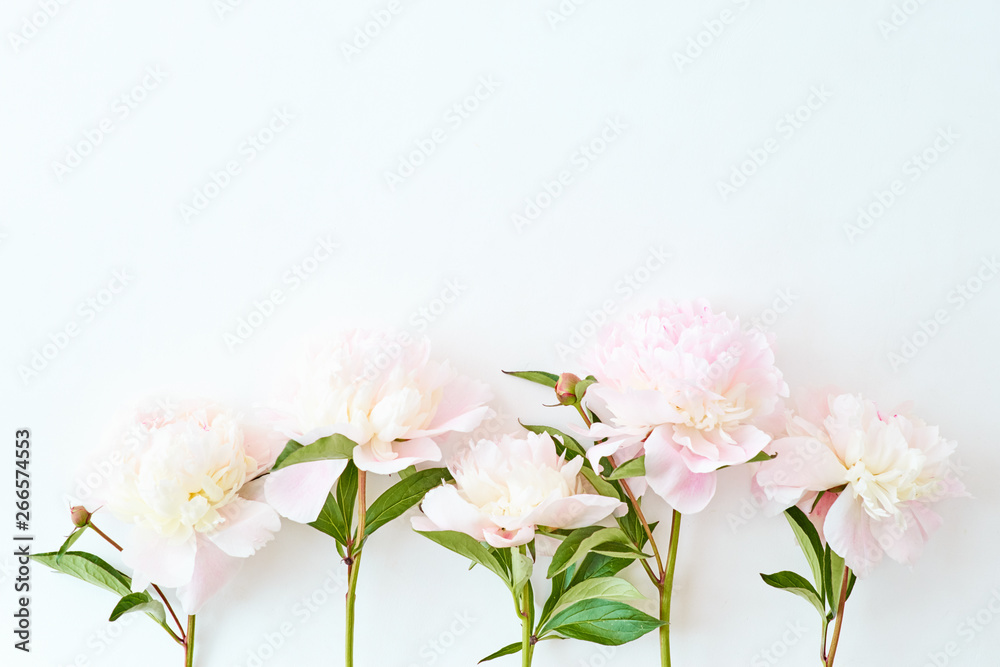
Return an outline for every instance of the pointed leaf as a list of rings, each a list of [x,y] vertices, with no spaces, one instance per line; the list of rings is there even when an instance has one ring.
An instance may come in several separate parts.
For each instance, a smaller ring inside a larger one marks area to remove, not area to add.
[[[157,600],[154,600],[146,591],[127,594],[122,597],[112,612],[109,621],[113,622],[117,620],[126,613],[141,612],[147,613],[156,621],[162,625],[166,623],[166,613],[163,604]]]
[[[504,647],[484,658],[480,660],[478,664],[492,660],[503,656],[515,654],[521,651],[522,646],[521,642],[514,642]]]
[[[57,552],[36,554],[30,558],[57,571],[71,576],[121,596],[131,594],[131,579],[97,556],[86,552],[69,551],[60,556]]]
[[[70,534],[57,553],[57,560],[59,560],[69,549],[86,531],[90,524],[77,528]]]
[[[813,575],[816,588],[820,591],[825,591],[823,572],[824,549],[817,530],[815,526],[804,512],[797,507],[793,506],[784,511],[786,518],[791,526],[802,551],[808,562]]]
[[[555,387],[559,379],[559,375],[551,373],[539,371],[503,371],[504,374],[520,378],[552,388]]]
[[[470,536],[456,531],[431,531],[425,532],[417,531],[422,535],[448,549],[465,557],[474,562],[482,565],[496,574],[511,588],[511,582],[510,576],[501,563],[488,548]]]
[[[826,612],[822,599],[813,586],[803,577],[793,572],[783,571],[771,575],[761,574],[763,581],[773,587],[785,590],[801,597],[809,602],[815,607],[822,617],[826,618]]]
[[[335,459],[350,459],[357,444],[339,433],[320,439],[308,445],[304,446],[293,440],[288,442],[284,450],[278,457],[272,470],[278,470],[295,464]]]
[[[512,561],[512,586],[515,591],[520,591],[530,577],[533,569],[533,562],[527,555],[523,554],[513,549],[511,553]]]
[[[537,434],[547,434],[553,437],[557,449],[557,453],[561,454],[565,453],[567,459],[577,456],[585,456],[585,451],[581,444],[572,437],[561,431],[553,427],[538,425],[530,425],[519,422],[523,428]],[[589,467],[589,462],[585,458],[584,468]]]
[[[643,595],[629,582],[619,577],[604,577],[589,579],[574,586],[564,593],[558,601],[555,611],[559,610],[581,601],[591,599],[599,599],[623,602],[643,599]]]
[[[606,479],[613,480],[644,476],[646,473],[645,469],[644,456],[640,456],[624,463],[617,467]]]
[[[444,468],[431,468],[416,473],[398,482],[387,490],[373,502],[367,511],[365,530],[366,537],[372,534],[383,525],[398,517],[421,501],[428,491],[445,481],[452,479],[448,470]]]
[[[635,608],[620,602],[596,599],[589,599],[575,603],[557,614],[543,626],[540,634],[554,632],[561,636],[583,640],[604,645],[619,645],[635,640],[665,624]]]

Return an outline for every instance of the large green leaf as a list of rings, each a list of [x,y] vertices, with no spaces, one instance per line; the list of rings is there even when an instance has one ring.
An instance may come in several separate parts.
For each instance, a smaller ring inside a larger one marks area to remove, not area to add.
[[[801,597],[811,603],[817,610],[822,618],[826,618],[826,611],[821,596],[812,585],[802,576],[790,571],[783,571],[771,575],[761,574],[762,579],[769,585],[776,588],[785,590]]]
[[[602,577],[613,576],[630,565],[634,560],[628,559],[615,558],[591,552],[581,561],[577,567],[568,586],[574,586],[588,579]],[[572,572],[570,568],[564,572]]]
[[[555,608],[557,611],[581,601],[591,599],[600,599],[624,602],[643,599],[643,595],[629,582],[619,577],[600,577],[586,580],[572,587],[561,596]]]
[[[428,491],[446,481],[451,479],[451,475],[446,468],[431,468],[416,473],[396,483],[375,500],[368,509],[366,514],[365,537],[372,534],[383,525],[396,518],[421,501]]]
[[[647,558],[651,557],[636,550],[624,532],[619,528],[608,528],[597,526],[592,526],[575,530],[563,540],[555,552],[547,574],[550,579],[571,565],[583,559],[588,553],[592,551],[618,558]]]
[[[817,530],[815,526],[805,513],[797,507],[793,506],[785,510],[785,516],[792,528],[799,545],[809,564],[818,591],[825,591],[824,578],[824,549]]]
[[[276,460],[273,470],[278,470],[296,464],[335,459],[350,459],[357,444],[339,433],[319,439],[308,445],[304,446],[293,440],[289,441],[285,448]]]
[[[554,388],[558,382],[560,376],[555,374],[541,371],[503,371],[504,374],[520,378],[552,388]]]
[[[510,575],[501,563],[488,548],[470,536],[456,531],[431,531],[425,532],[417,531],[422,535],[446,548],[467,558],[475,563],[482,565],[504,580],[509,588],[512,584]]]
[[[605,645],[620,645],[635,640],[665,624],[635,608],[621,602],[597,599],[586,599],[572,605],[553,616],[542,628],[540,635],[552,632],[561,636],[583,640]]]
[[[585,464],[581,469],[581,473],[584,477],[594,488],[600,495],[613,498],[617,500],[622,500],[622,496],[617,489],[615,485],[606,481],[596,472]]]
[[[612,480],[644,476],[646,473],[645,469],[644,456],[640,456],[624,463],[614,469],[607,479]]]
[[[57,571],[74,577],[120,596],[131,594],[131,579],[123,573],[113,567],[97,556],[86,552],[68,551],[61,556],[56,552],[38,554],[32,555],[32,559]]]

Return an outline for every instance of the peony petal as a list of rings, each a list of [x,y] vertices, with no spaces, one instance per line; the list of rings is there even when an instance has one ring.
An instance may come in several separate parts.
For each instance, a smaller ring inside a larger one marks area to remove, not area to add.
[[[872,533],[870,517],[864,510],[861,502],[853,497],[849,491],[841,494],[829,509],[824,526],[824,533],[828,543],[834,552],[842,556],[848,566],[860,577],[867,576],[882,559],[883,551]]]
[[[704,509],[715,494],[717,481],[715,472],[703,473],[694,473],[689,470],[681,456],[675,449],[676,445],[663,436],[670,431],[670,427],[661,427],[654,430],[645,443],[645,456],[646,478],[652,490],[682,514],[695,513]]]
[[[435,436],[452,431],[467,433],[476,429],[484,419],[488,417],[492,411],[484,404],[492,399],[492,392],[487,384],[460,376],[455,378],[444,387],[442,397],[432,418],[426,429],[410,431],[406,437],[410,439]]]
[[[484,530],[496,528],[474,505],[463,499],[454,485],[443,485],[430,490],[425,496],[420,505],[424,517],[414,517],[412,524],[415,530],[423,531],[434,530],[445,530],[462,532],[480,541],[484,540]]]
[[[787,437],[774,440],[768,451],[777,455],[775,459],[761,464],[756,475],[756,480],[769,499],[773,499],[779,502],[788,502],[786,508],[796,503],[809,491],[817,492],[836,487],[844,483],[846,471],[844,466],[828,446],[815,438],[803,437]]]
[[[265,494],[268,502],[278,513],[287,518],[300,523],[309,523],[316,520],[334,484],[347,466],[348,461],[344,458],[296,464],[270,473],[265,481]]]
[[[245,558],[250,556],[274,538],[274,534],[280,529],[281,523],[277,512],[267,504],[244,499],[238,497],[219,511],[225,520],[218,530],[206,536],[218,547],[230,556]]]
[[[610,516],[614,513],[627,509],[624,503],[609,497],[587,494],[578,494],[564,498],[560,498],[540,507],[532,513],[531,520],[536,525],[554,528],[573,529],[593,525]]]
[[[415,464],[427,462],[437,462],[441,460],[441,451],[437,444],[430,438],[419,438],[412,440],[391,443],[392,449],[397,456],[393,459],[387,460],[381,460],[376,457],[371,442],[354,448],[354,461],[359,469],[378,474],[385,475],[397,473]]]
[[[484,537],[487,543],[496,548],[503,548],[519,546],[526,544],[532,540],[535,534],[534,526],[522,526],[518,531],[507,531],[501,528],[493,528],[485,532]]]
[[[195,565],[196,541],[195,537],[182,541],[172,541],[145,527],[138,526],[133,530],[129,541],[121,554],[124,564],[142,575],[134,579],[133,584],[134,590],[144,590],[148,584],[139,586],[147,582],[154,582],[162,586],[172,588],[184,585],[191,580]]]
[[[908,565],[914,564],[921,554],[930,534],[939,528],[942,523],[941,517],[922,503],[912,500],[900,508],[905,522],[901,527],[893,518],[872,523],[872,530],[880,545],[888,556],[900,563]]]
[[[177,594],[185,615],[196,615],[204,604],[235,577],[246,559],[232,557],[224,552],[209,540],[199,535],[197,539],[197,554],[192,578],[189,583],[178,588]]]

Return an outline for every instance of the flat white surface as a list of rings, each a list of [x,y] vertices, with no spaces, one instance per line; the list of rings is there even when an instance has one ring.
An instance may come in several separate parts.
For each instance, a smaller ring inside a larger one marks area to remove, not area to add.
[[[493,383],[504,427],[516,417],[565,426],[572,414],[540,407],[547,393],[499,374],[501,368],[577,369],[571,353],[607,302],[620,313],[660,298],[708,297],[716,307],[750,320],[785,294],[791,304],[774,323],[779,362],[793,388],[831,383],[892,403],[914,399],[919,413],[956,441],[972,498],[940,506],[946,521],[913,571],[888,562],[858,586],[849,606],[839,663],[847,667],[996,666],[1000,652],[1000,499],[996,417],[1000,280],[975,281],[983,261],[998,254],[998,4],[984,0],[956,3],[878,2],[582,2],[557,23],[558,2],[401,1],[389,24],[350,60],[342,48],[388,3],[240,2],[220,16],[221,2],[68,2],[16,51],[9,38],[40,10],[35,0],[8,0],[1,11],[0,282],[5,316],[0,373],[4,437],[32,428],[36,548],[55,548],[69,527],[64,507],[78,466],[116,410],[151,392],[204,395],[247,405],[268,398],[282,350],[316,326],[385,325],[426,333],[464,372]],[[675,605],[675,665],[817,665],[819,621],[804,601],[763,586],[756,573],[806,567],[782,519],[737,520],[748,494],[747,471],[734,470],[707,511],[684,522]],[[520,634],[502,583],[417,537],[402,520],[379,532],[366,551],[358,607],[358,664],[366,667],[467,666]],[[306,526],[289,525],[200,616],[199,665],[207,666],[284,665],[341,665],[343,573],[330,541]],[[34,568],[32,654],[11,649],[12,558],[1,557],[4,665],[178,665],[181,652],[145,619],[109,626],[112,596]],[[546,643],[535,653],[537,666],[657,665],[657,641],[650,636],[614,651],[578,642]],[[888,356],[940,309],[948,319],[908,362],[894,369]],[[241,171],[188,223],[180,211],[231,160]],[[393,191],[384,174],[433,135],[444,141]],[[225,340],[274,289],[284,301],[234,350]],[[108,118],[112,131],[61,180],[53,166]],[[18,370],[71,323],[79,333],[27,382]],[[897,194],[886,211],[852,239],[847,228],[898,179]],[[277,109],[294,116],[250,161],[247,137],[267,127]],[[96,313],[85,307],[123,269],[129,283]],[[2,490],[1,537],[13,535],[12,491]],[[753,175],[725,199],[718,186],[741,167]],[[519,231],[511,216],[525,211],[529,197],[546,208]],[[611,121],[610,142],[592,159],[580,153]],[[340,244],[333,257],[311,264],[318,237]],[[538,195],[564,170],[567,184],[552,201]],[[451,110],[479,92],[466,119]],[[11,479],[12,442],[5,450],[3,484]],[[955,287],[968,282],[974,299],[958,299]],[[770,146],[764,165],[742,164]],[[663,503],[649,501],[653,516],[666,517]],[[295,266],[316,269],[296,284]],[[912,161],[928,150],[926,171]],[[107,553],[89,538],[80,545]]]

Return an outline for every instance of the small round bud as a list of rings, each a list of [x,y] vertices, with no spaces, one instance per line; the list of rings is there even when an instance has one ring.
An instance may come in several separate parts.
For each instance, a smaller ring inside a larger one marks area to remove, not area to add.
[[[581,380],[577,375],[570,373],[563,373],[559,378],[556,385],[555,390],[559,403],[564,406],[572,406],[578,404],[578,399],[576,395],[576,386]]]
[[[91,515],[91,513],[87,511],[85,507],[81,506],[75,506],[71,508],[71,519],[74,526],[81,527],[88,525]]]

